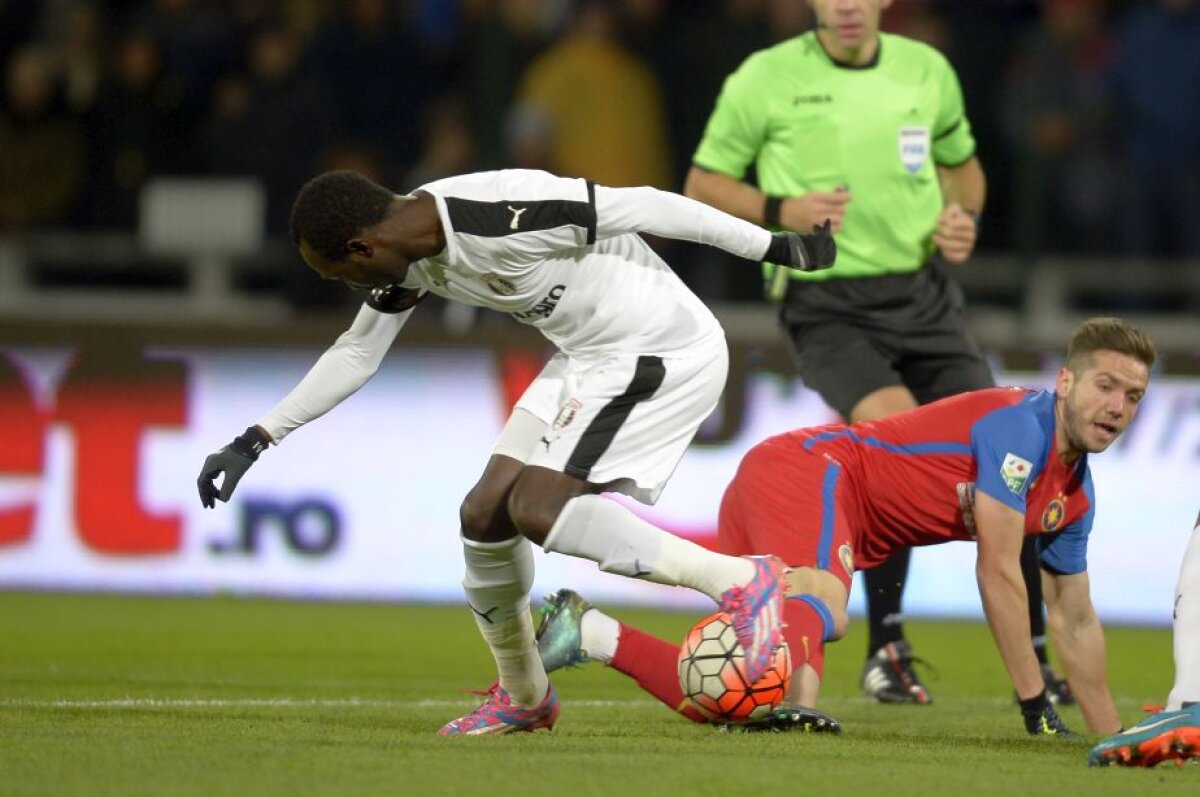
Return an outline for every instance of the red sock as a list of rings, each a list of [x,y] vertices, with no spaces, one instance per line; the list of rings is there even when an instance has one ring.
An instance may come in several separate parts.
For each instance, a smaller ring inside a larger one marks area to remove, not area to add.
[[[658,699],[674,711],[693,721],[703,723],[708,721],[697,710],[687,703],[679,684],[678,673],[679,646],[670,643],[622,623],[616,651],[610,663],[611,667],[635,679],[641,688]]]
[[[824,639],[827,631],[825,618],[809,600],[816,600],[808,596],[796,596],[785,599],[783,616],[785,625],[783,633],[791,654],[793,670],[807,663],[817,672],[819,677],[823,677],[824,651]]]

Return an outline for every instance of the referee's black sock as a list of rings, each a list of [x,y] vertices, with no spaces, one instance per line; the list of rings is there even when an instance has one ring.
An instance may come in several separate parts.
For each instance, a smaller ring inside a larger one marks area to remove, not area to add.
[[[911,552],[911,548],[904,548],[883,563],[863,572],[866,591],[866,600],[869,628],[869,638],[868,657],[884,645],[904,638],[901,610],[902,597],[907,577]]]

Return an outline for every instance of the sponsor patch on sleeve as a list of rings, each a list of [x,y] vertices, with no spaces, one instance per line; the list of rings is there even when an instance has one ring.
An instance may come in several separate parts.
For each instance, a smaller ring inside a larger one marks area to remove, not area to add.
[[[1001,466],[1001,475],[1005,484],[1014,495],[1020,495],[1024,492],[1028,482],[1032,468],[1032,463],[1010,452],[1006,454]]]

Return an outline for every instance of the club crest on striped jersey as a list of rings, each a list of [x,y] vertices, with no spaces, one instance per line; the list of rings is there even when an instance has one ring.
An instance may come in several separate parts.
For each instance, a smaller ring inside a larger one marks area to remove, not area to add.
[[[577,398],[570,398],[561,407],[552,425],[553,431],[558,431],[569,425],[574,419],[578,411],[583,405]]]
[[[1003,461],[1001,467],[1001,475],[1005,484],[1014,495],[1020,495],[1024,492],[1029,480],[1033,464],[1029,461],[1009,452]]]
[[[925,164],[929,156],[930,150],[930,130],[928,126],[920,125],[910,125],[899,128],[899,149],[902,164],[910,174],[917,174]]]
[[[840,562],[848,576],[854,576],[855,568],[854,558],[851,546],[847,543],[843,543],[838,550],[838,557]]]
[[[1065,505],[1066,497],[1061,493],[1049,502],[1043,512],[1041,520],[1041,527],[1043,531],[1050,532],[1058,529],[1066,515],[1066,509]]]

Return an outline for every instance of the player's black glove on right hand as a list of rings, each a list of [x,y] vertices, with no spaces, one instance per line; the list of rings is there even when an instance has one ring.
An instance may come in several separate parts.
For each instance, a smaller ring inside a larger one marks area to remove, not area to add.
[[[270,443],[266,435],[256,426],[252,426],[226,446],[206,458],[197,482],[201,502],[204,507],[213,508],[217,499],[227,503],[239,481]],[[224,478],[220,489],[215,488],[214,479],[223,472]]]
[[[1039,695],[1028,699],[1019,701],[1027,732],[1032,735],[1051,735],[1068,740],[1082,740],[1082,736],[1070,730],[1061,719],[1047,697],[1047,693],[1043,690]]]
[[[812,234],[801,234],[788,231],[774,233],[764,259],[769,262],[787,266],[803,271],[816,271],[831,267],[836,260],[837,248],[831,229],[831,221],[827,218],[823,225],[814,226]]]

